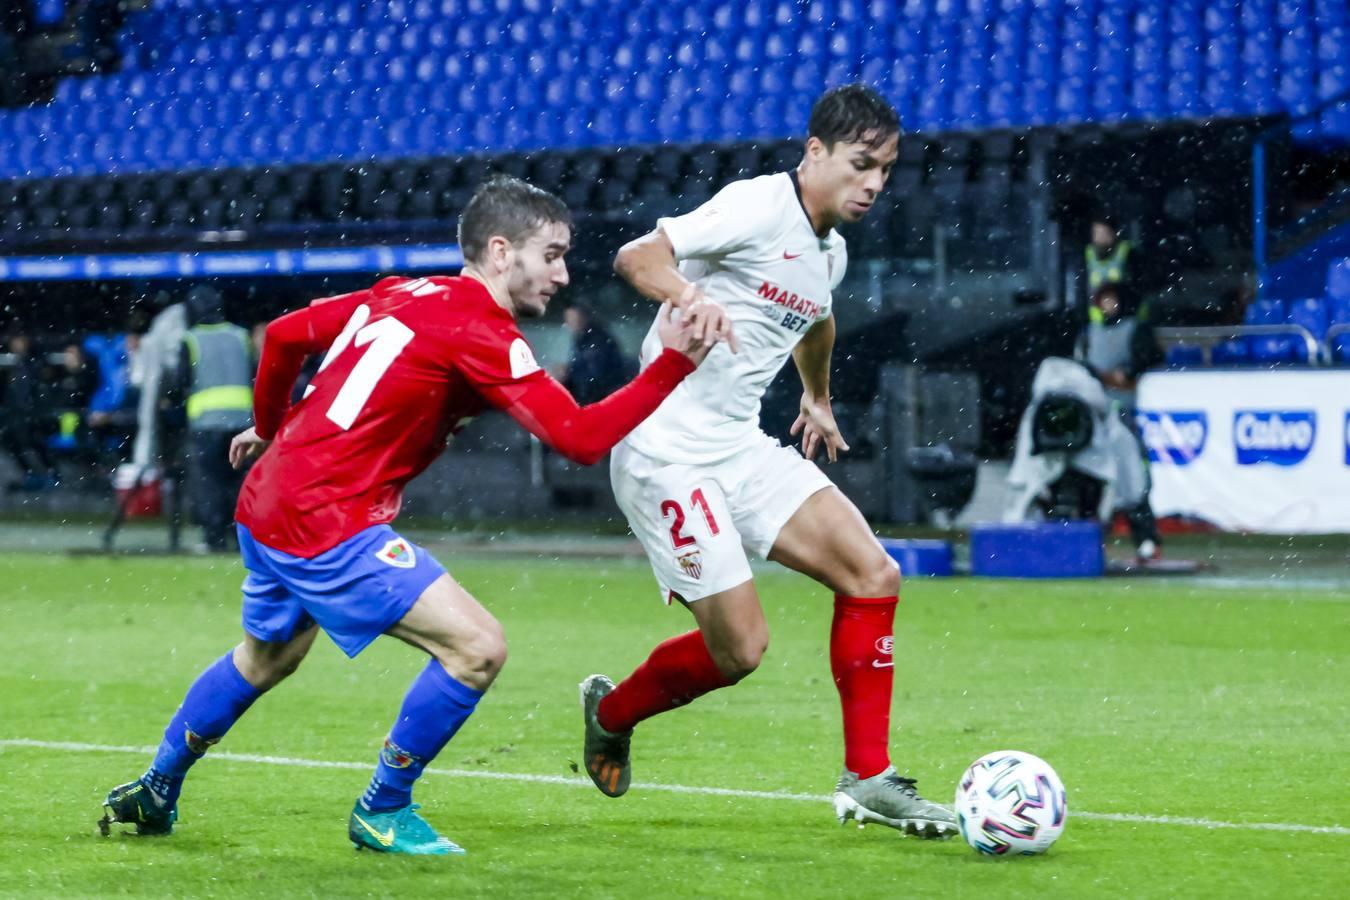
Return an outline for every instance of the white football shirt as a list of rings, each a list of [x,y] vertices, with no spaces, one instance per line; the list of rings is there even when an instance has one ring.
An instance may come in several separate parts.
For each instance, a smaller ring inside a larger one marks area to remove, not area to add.
[[[726,308],[737,335],[740,352],[733,354],[726,343],[717,344],[704,361],[626,441],[643,455],[672,464],[705,464],[725,459],[757,436],[762,396],[808,328],[831,314],[831,293],[843,278],[847,259],[844,239],[832,230],[823,238],[817,236],[800,202],[794,175],[785,172],[730,183],[700,208],[681,216],[661,219],[657,223],[670,240],[682,275],[700,286],[706,296]],[[644,340],[641,357],[644,367],[661,353],[655,323]]]

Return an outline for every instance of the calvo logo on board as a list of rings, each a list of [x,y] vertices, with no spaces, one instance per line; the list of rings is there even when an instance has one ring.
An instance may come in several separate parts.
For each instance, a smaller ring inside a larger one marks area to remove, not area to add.
[[[1182,466],[1188,465],[1203,452],[1206,443],[1208,427],[1206,413],[1202,411],[1162,411],[1140,410],[1136,414],[1136,421],[1151,463],[1157,464],[1166,463]]]
[[[1309,455],[1316,437],[1316,412],[1311,410],[1239,410],[1234,413],[1233,436],[1237,464],[1242,465],[1253,465],[1265,463],[1281,466],[1295,466]]]

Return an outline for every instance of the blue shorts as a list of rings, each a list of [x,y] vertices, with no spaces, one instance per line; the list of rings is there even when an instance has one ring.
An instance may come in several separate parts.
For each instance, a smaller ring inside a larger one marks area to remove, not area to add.
[[[283,553],[256,541],[244,526],[237,525],[240,552],[248,573],[243,585],[243,629],[262,641],[285,642],[317,623],[348,657],[353,657],[404,617],[421,594],[446,571],[425,549],[401,538],[387,525],[371,526],[318,556],[307,559]]]

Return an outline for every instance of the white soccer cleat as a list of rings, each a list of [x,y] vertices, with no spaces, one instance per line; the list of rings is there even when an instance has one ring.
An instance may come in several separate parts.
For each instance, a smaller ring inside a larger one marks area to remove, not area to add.
[[[899,776],[892,766],[868,779],[859,779],[855,773],[844,770],[832,798],[836,817],[843,825],[851,818],[862,828],[867,822],[881,823],[905,833],[927,838],[946,838],[958,832],[956,816],[945,807],[922,798],[916,791],[914,779]]]

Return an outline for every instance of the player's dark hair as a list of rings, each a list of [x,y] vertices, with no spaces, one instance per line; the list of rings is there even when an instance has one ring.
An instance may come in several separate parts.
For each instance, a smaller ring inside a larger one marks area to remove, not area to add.
[[[1109,211],[1103,210],[1099,210],[1093,215],[1091,220],[1092,224],[1102,224],[1107,226],[1114,232],[1120,232],[1119,221],[1116,216]]]
[[[808,137],[818,137],[829,149],[839,142],[850,143],[862,142],[875,149],[900,130],[899,116],[894,107],[876,90],[862,83],[854,83],[830,89],[820,96],[813,106],[808,123]]]
[[[494,175],[477,189],[462,212],[458,228],[458,239],[465,262],[476,262],[485,251],[492,236],[501,236],[515,244],[522,243],[536,228],[553,223],[572,225],[571,214],[561,199],[549,192],[509,175]]]

